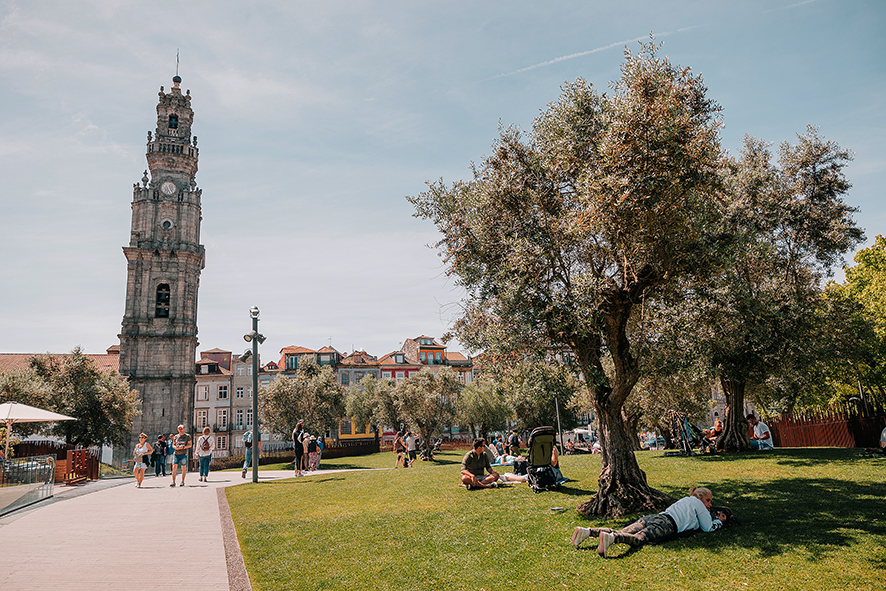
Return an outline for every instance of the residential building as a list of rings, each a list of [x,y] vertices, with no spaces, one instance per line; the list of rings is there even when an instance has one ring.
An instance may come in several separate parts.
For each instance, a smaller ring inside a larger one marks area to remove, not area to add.
[[[211,429],[215,438],[216,448],[214,455],[221,458],[230,454],[230,436],[232,428],[231,418],[233,413],[232,381],[232,352],[217,349],[201,352],[201,358],[195,364],[194,426],[193,434],[201,433],[206,426]]]

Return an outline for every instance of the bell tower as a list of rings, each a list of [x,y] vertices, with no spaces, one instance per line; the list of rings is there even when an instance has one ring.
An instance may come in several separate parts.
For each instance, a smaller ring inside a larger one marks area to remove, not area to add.
[[[180,88],[181,78],[176,75],[169,93],[160,88],[155,132],[147,134],[147,169],[140,183],[133,184],[131,235],[129,245],[123,248],[127,263],[127,279],[125,309],[120,337],[120,373],[129,376],[130,387],[141,393],[141,413],[134,422],[131,449],[140,432],[146,432],[151,442],[160,434],[174,432],[178,424],[183,424],[189,433],[193,430],[195,371],[195,356],[197,345],[197,297],[200,273],[204,266],[204,247],[200,244],[201,194],[195,179],[198,166],[197,137],[190,134],[193,121],[190,91],[183,95]]]

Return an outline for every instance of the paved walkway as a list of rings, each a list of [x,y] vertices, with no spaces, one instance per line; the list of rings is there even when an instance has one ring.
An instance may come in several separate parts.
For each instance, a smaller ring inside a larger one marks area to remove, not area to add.
[[[146,476],[142,488],[136,488],[134,479],[93,482],[76,489],[55,486],[56,497],[0,518],[0,589],[41,591],[122,589],[161,590],[192,588],[208,591],[231,589],[217,489],[251,481],[251,472],[244,481],[239,472],[213,472],[206,483],[198,482],[198,474],[188,474],[186,487],[170,487],[171,478]],[[259,480],[265,481],[291,477],[294,472],[290,471],[260,471]],[[162,558],[157,557],[158,543],[166,549]],[[321,470],[306,477],[330,472]]]

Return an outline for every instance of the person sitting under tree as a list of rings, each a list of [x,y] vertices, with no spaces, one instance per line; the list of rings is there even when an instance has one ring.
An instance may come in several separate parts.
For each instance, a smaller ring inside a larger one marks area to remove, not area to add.
[[[753,413],[749,413],[746,417],[753,427],[753,434],[750,439],[750,444],[753,449],[760,450],[769,450],[773,449],[773,442],[769,428],[767,424],[757,419]]]
[[[648,543],[660,542],[682,532],[697,529],[707,532],[711,532],[721,528],[727,517],[725,513],[719,512],[716,519],[711,516],[712,493],[709,489],[701,487],[691,489],[689,496],[681,499],[670,506],[662,513],[644,516],[621,530],[615,531],[609,528],[590,528],[576,527],[571,540],[574,547],[578,548],[582,542],[592,536],[596,536],[598,543],[597,553],[603,557],[607,557],[612,546],[617,543],[625,543],[637,549]]]

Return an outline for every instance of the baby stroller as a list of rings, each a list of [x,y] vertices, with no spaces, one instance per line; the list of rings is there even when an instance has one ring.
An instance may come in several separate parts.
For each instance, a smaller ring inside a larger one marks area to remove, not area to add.
[[[549,426],[543,426],[535,428],[530,434],[528,458],[527,480],[535,493],[558,489],[557,476],[551,465],[553,450],[556,439],[556,433],[554,428]]]

